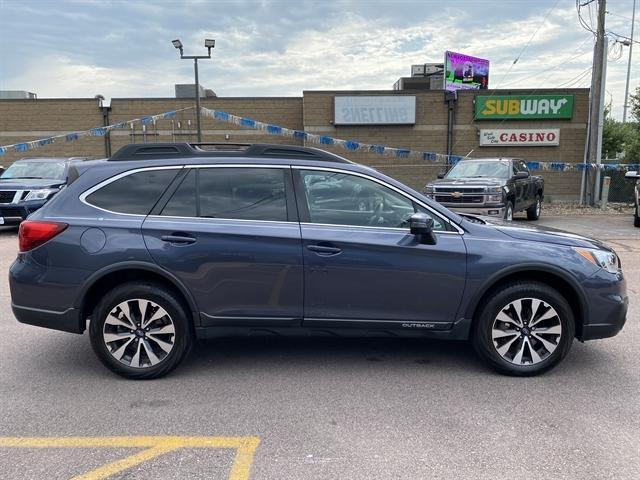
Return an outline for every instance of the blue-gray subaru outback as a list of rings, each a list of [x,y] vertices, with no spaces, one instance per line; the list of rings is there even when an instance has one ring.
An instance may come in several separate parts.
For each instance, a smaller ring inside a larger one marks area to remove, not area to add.
[[[10,270],[12,309],[19,322],[80,334],[88,327],[93,350],[107,367],[125,377],[141,379],[163,376],[182,361],[196,338],[241,335],[417,336],[444,339],[470,339],[480,357],[501,373],[531,376],[551,368],[566,356],[573,341],[609,337],[618,333],[625,323],[628,299],[620,262],[614,251],[601,242],[561,232],[491,222],[478,217],[457,215],[406,186],[374,170],[318,149],[276,145],[157,144],[125,146],[109,159],[76,164],[69,186],[19,226],[19,255]]]

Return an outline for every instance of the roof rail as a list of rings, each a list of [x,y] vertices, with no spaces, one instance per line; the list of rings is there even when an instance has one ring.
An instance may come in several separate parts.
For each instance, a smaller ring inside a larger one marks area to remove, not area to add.
[[[131,144],[123,146],[107,160],[112,161],[121,161],[172,158],[220,157],[251,157],[305,160],[320,160],[341,163],[353,163],[348,160],[332,153],[315,148],[309,147],[275,144],[212,143],[155,143],[153,144]]]

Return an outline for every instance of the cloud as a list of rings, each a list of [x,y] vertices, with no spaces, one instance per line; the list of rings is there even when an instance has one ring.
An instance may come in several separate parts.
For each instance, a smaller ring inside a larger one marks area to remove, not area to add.
[[[169,40],[181,37],[187,53],[205,53],[203,38],[216,38],[213,60],[200,61],[201,84],[223,96],[299,96],[303,90],[334,89],[389,89],[399,77],[409,75],[411,64],[442,61],[444,50],[454,50],[491,59],[490,87],[537,88],[588,86],[594,36],[579,26],[573,0],[556,0],[530,2],[495,0],[476,1],[379,1],[339,0],[331,2],[297,1],[239,1],[129,2],[80,0],[64,2],[3,2],[0,6],[0,42],[11,47],[0,50],[0,89],[28,89],[43,97],[92,96],[99,92],[108,97],[173,96],[173,83],[191,83],[193,63],[179,59]],[[614,114],[620,117],[628,52],[626,46],[621,59],[609,62],[607,89],[611,94]],[[616,33],[628,35],[630,7],[609,6],[608,24]],[[640,82],[638,68],[632,72],[632,88]]]

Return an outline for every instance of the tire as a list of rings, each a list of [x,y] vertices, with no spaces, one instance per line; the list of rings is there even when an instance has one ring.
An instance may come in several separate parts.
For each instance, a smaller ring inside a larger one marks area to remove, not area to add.
[[[534,204],[530,208],[526,210],[528,220],[533,221],[538,220],[540,216],[542,203],[540,194],[537,194],[535,200]]]
[[[504,215],[504,219],[508,221],[512,221],[513,220],[514,206],[513,200],[508,200],[506,206]]]
[[[511,282],[494,291],[482,308],[478,317],[474,319],[474,327],[472,333],[472,343],[478,355],[493,368],[501,373],[516,376],[533,376],[544,372],[554,367],[568,354],[575,334],[575,324],[572,311],[566,299],[551,287],[539,282]],[[516,308],[519,304],[521,313],[518,327]],[[531,313],[535,309],[533,319]]]
[[[634,217],[634,227],[640,227],[640,214],[639,209],[637,203],[636,206]]]
[[[150,379],[164,376],[176,367],[190,351],[193,341],[193,334],[189,319],[188,312],[174,292],[160,284],[149,282],[130,282],[117,287],[105,294],[93,311],[89,328],[91,344],[94,351],[103,364],[118,375],[132,379]],[[141,314],[143,310],[145,314],[143,319]]]

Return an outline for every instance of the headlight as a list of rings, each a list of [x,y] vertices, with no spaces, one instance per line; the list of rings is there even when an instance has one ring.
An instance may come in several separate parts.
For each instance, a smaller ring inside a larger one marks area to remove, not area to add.
[[[24,200],[26,201],[35,200],[42,200],[46,199],[51,195],[59,191],[56,189],[40,189],[38,190],[33,190],[28,193]]]
[[[487,202],[490,203],[501,203],[503,200],[503,196],[501,195],[489,195],[487,198]]]
[[[620,267],[617,255],[613,252],[595,249],[577,248],[573,248],[577,253],[586,260],[595,265],[613,274],[618,274]]]
[[[428,194],[433,194],[434,192],[434,187],[432,186],[426,185],[423,191],[423,193]]]
[[[501,194],[503,191],[503,187],[499,186],[501,187],[487,187],[486,190],[487,193]]]

